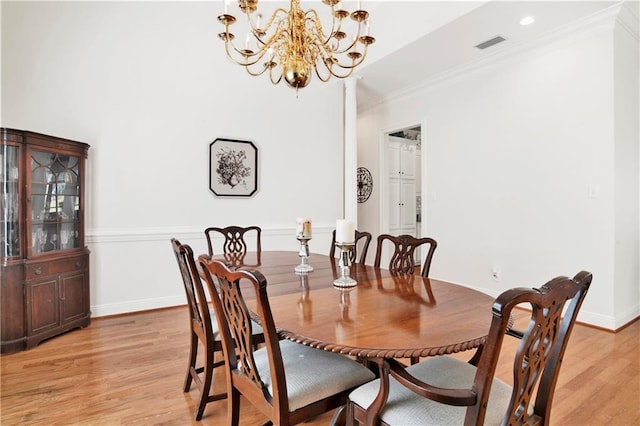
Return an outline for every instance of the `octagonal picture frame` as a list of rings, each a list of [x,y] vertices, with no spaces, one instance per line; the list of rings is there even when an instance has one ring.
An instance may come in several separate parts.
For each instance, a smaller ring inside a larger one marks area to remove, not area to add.
[[[252,197],[258,191],[258,149],[253,141],[223,138],[216,138],[209,146],[209,188],[214,195],[220,197]]]

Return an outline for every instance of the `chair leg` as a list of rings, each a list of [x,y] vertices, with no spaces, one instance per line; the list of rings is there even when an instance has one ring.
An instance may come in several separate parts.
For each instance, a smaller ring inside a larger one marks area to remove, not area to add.
[[[239,426],[240,402],[240,393],[235,389],[231,389],[229,392],[227,405],[228,425],[235,426]]]
[[[346,405],[346,426],[354,426],[355,422],[353,409],[353,405],[351,401],[348,401]]]
[[[346,426],[348,423],[347,415],[348,417],[348,407],[347,409],[348,403],[335,409],[334,413],[330,421],[330,426]]]
[[[186,375],[183,387],[183,391],[187,392],[190,390],[192,382],[192,375],[191,370],[196,368],[196,364],[198,345],[198,338],[196,334],[192,331],[190,335],[190,350]]]
[[[200,400],[197,407],[195,418],[197,421],[201,420],[208,402],[212,401],[210,394],[211,385],[212,385],[215,355],[212,349],[205,346],[205,358],[204,368]]]

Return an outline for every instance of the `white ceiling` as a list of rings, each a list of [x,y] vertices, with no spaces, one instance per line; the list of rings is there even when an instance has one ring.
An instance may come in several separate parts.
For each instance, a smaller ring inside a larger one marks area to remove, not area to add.
[[[363,7],[370,12],[371,35],[376,37],[376,43],[372,45],[364,64],[354,73],[361,78],[358,84],[358,108],[365,108],[385,97],[424,83],[450,71],[503,51],[516,48],[560,29],[621,2],[618,1],[518,1],[370,1],[363,2]],[[476,49],[476,45],[499,35],[507,40],[484,50]],[[527,26],[520,26],[519,21],[526,16],[534,16],[537,21]]]

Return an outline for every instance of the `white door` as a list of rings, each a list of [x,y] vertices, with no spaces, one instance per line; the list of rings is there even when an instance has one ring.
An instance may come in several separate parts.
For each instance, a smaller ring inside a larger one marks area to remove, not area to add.
[[[401,207],[402,201],[401,180],[397,178],[390,178],[388,187],[389,189],[389,230],[397,229],[401,227]]]
[[[402,228],[402,233],[407,233],[416,237],[416,184],[415,179],[402,179],[400,188],[401,192],[400,221],[400,228]]]

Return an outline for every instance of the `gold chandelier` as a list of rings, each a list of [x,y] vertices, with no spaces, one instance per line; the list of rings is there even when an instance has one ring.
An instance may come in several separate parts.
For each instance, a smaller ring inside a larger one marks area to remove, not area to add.
[[[229,58],[246,69],[251,76],[258,76],[268,71],[271,82],[277,85],[283,78],[288,85],[296,90],[308,86],[313,71],[321,81],[326,82],[332,77],[345,78],[351,75],[355,67],[361,64],[366,56],[369,45],[375,42],[375,38],[369,35],[368,12],[360,8],[360,1],[357,2],[357,10],[350,13],[342,8],[340,0],[322,0],[323,3],[331,8],[332,24],[330,32],[325,33],[319,14],[313,9],[306,11],[301,9],[299,0],[291,0],[289,11],[278,7],[263,27],[261,26],[262,14],[256,13],[259,0],[238,0],[238,7],[247,17],[248,31],[244,40],[244,47],[239,49],[233,42],[235,35],[230,32],[230,26],[236,22],[236,17],[227,12],[227,2],[225,1],[225,12],[217,18],[224,26],[224,32],[217,34],[225,42],[225,51]],[[344,27],[350,25],[356,26],[355,35],[349,39]],[[352,18],[350,23],[344,22],[347,17]]]

